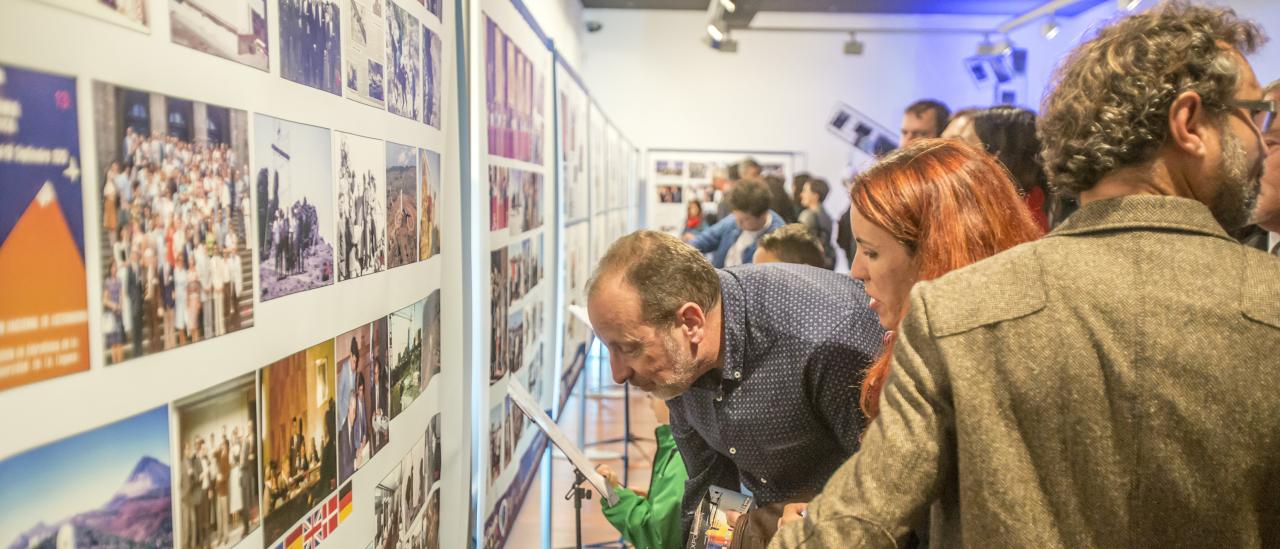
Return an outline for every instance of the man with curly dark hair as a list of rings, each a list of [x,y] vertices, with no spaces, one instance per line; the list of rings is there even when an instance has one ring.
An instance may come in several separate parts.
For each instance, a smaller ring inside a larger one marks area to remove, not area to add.
[[[1257,193],[1273,110],[1245,57],[1265,41],[1260,28],[1228,9],[1170,2],[1113,22],[1068,56],[1043,106],[1039,129],[1051,184],[1079,196],[1081,208],[1048,236],[915,286],[894,347],[892,373],[881,393],[879,415],[864,432],[861,449],[833,476],[802,517],[788,511],[772,547],[894,547],[914,529],[927,526],[932,546],[1013,547],[1280,547],[1280,345],[1280,260],[1235,242],[1226,232],[1247,222]]]

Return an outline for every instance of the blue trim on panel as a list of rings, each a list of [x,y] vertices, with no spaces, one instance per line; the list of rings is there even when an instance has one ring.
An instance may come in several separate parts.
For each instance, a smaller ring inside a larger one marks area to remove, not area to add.
[[[520,0],[510,0],[513,6],[543,43],[549,49],[554,49],[552,41],[538,23],[526,5]]]
[[[556,63],[557,68],[562,68],[581,88],[587,98],[591,97],[590,91],[585,82],[577,72],[565,59],[558,50],[553,48],[554,59]]]
[[[463,318],[463,365],[475,364],[479,359],[475,348],[478,340],[475,324],[478,320],[475,311],[481,310],[476,298],[478,290],[474,281],[479,271],[476,264],[478,259],[473,252],[477,235],[472,229],[474,205],[472,199],[471,170],[469,72],[466,24],[470,19],[470,13],[464,10],[464,0],[454,0],[455,18],[455,66],[458,117],[458,155],[459,170],[458,189],[460,193],[462,241],[461,257],[463,270],[462,284]],[[488,387],[480,378],[480,368],[473,368],[469,375],[463,370],[463,407],[467,413],[463,420],[464,432],[470,434],[470,455],[468,475],[469,500],[466,525],[466,538],[472,548],[481,547],[480,539],[483,517],[479,509],[482,494],[477,479],[483,479],[485,472],[482,468],[480,447],[482,423],[477,418],[486,417],[481,390]]]

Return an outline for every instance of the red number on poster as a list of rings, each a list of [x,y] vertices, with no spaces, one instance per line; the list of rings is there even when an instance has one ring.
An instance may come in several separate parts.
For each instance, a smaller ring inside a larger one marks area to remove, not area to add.
[[[55,91],[55,104],[59,110],[68,110],[71,106],[70,94],[64,90]]]

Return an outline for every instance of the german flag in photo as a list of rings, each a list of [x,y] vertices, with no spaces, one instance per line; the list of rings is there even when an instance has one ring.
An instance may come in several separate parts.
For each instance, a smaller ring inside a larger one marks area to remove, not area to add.
[[[303,525],[298,525],[295,529],[288,534],[284,542],[285,549],[302,549],[303,545]]]
[[[351,513],[352,509],[352,499],[351,483],[349,482],[340,489],[339,507],[338,516],[338,523],[344,522]]]

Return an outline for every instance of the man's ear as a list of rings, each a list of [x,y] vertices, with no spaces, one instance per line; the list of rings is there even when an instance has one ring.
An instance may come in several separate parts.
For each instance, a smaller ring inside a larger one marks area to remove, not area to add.
[[[684,332],[691,342],[696,344],[701,342],[704,337],[704,331],[706,320],[705,312],[698,304],[691,302],[687,302],[677,310],[676,317],[676,324]]]
[[[1203,157],[1207,154],[1208,146],[1206,142],[1207,132],[1218,127],[1212,119],[1212,115],[1206,108],[1197,92],[1187,91],[1178,95],[1172,103],[1169,110],[1168,122],[1170,131],[1169,144],[1188,154],[1198,157]]]

